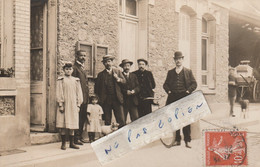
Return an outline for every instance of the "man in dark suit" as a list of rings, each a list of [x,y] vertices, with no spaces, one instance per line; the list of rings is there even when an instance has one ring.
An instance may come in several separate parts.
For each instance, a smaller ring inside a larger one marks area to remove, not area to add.
[[[86,52],[83,50],[79,50],[78,52],[77,50],[75,62],[73,66],[73,71],[72,76],[79,78],[82,90],[83,96],[83,102],[80,107],[79,116],[79,128],[80,129],[76,130],[75,137],[75,144],[82,145],[84,144],[79,141],[86,143],[82,137],[84,123],[87,121],[88,121],[87,118],[86,112],[87,108],[89,95],[89,91],[88,82],[87,73],[84,67],[85,60],[86,56]]]
[[[167,105],[184,97],[188,95],[194,91],[197,87],[197,83],[195,79],[191,70],[186,68],[182,66],[184,55],[183,57],[182,52],[177,51],[174,55],[174,59],[176,66],[176,67],[171,70],[168,71],[167,77],[165,82],[163,86],[164,89],[168,95],[168,96],[166,104]],[[186,147],[191,148],[188,144],[191,140],[191,136],[190,125],[188,125],[184,127],[183,128],[184,139]],[[179,130],[177,131],[176,132],[175,145],[179,145],[181,144],[180,139],[181,141],[180,130]]]
[[[132,64],[133,64],[133,62],[125,58],[119,66],[123,68],[123,75],[126,80],[126,83],[122,85],[122,91],[124,99],[124,103],[123,105],[125,117],[125,121],[127,117],[128,112],[130,115],[131,121],[134,121],[139,118],[138,113],[138,108],[137,110],[138,100],[137,95],[139,92],[140,91],[138,79],[134,73],[129,72]]]
[[[122,84],[126,82],[121,71],[119,69],[111,67],[113,66],[113,64],[114,56],[109,55],[105,55],[107,56],[104,56],[102,61],[105,67],[103,71],[98,74],[95,85],[95,92],[98,96],[99,98],[99,102],[103,109],[104,113],[105,126],[106,125],[111,125],[112,111],[113,108],[114,113],[117,123],[119,123],[119,128],[120,128],[125,125],[125,118],[123,108],[123,95],[121,89]]]
[[[146,115],[152,112],[152,106],[151,106],[153,102],[152,98],[154,97],[154,93],[155,83],[153,75],[151,71],[146,70],[146,67],[148,64],[147,60],[143,59],[139,59],[137,60],[138,64],[138,70],[134,72],[133,73],[137,76],[140,87],[140,91],[138,97],[138,107],[139,117],[145,116]]]

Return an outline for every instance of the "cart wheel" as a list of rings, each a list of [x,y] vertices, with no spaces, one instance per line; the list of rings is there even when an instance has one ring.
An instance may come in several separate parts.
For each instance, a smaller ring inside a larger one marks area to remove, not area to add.
[[[256,80],[254,84],[253,91],[253,100],[256,102],[260,100],[260,82]]]

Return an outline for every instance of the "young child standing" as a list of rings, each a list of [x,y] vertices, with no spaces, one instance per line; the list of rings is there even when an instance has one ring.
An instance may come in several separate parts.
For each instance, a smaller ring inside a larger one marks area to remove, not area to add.
[[[83,97],[81,88],[80,81],[79,79],[72,76],[71,76],[73,71],[72,64],[70,61],[63,66],[63,70],[65,74],[64,76],[58,78],[57,85],[57,99],[58,107],[56,123],[56,127],[60,129],[60,131],[62,142],[61,148],[62,150],[66,150],[66,131],[69,131],[70,148],[79,149],[79,147],[74,144],[74,131],[75,129],[79,129],[79,112],[80,106],[83,101]]]
[[[96,141],[95,140],[95,134],[96,132],[101,133],[101,124],[103,111],[101,106],[97,104],[98,102],[98,97],[94,95],[95,96],[91,96],[90,99],[91,104],[88,105],[87,111],[87,115],[89,122],[89,126],[87,126],[87,129],[89,137],[90,142]]]

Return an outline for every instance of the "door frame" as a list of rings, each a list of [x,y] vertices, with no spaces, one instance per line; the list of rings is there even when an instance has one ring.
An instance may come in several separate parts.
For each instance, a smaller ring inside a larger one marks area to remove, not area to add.
[[[48,132],[56,132],[56,90],[57,70],[57,1],[59,0],[49,0],[47,3],[48,7],[47,30],[47,75],[48,73],[47,80],[47,108],[46,115],[47,113],[47,127],[46,127]]]

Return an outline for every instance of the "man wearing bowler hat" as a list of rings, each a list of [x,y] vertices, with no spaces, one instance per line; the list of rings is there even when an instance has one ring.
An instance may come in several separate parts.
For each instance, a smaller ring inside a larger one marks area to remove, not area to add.
[[[122,84],[126,82],[122,73],[119,69],[112,67],[113,65],[114,56],[110,55],[105,55],[102,61],[105,68],[103,71],[98,74],[95,85],[95,93],[98,95],[100,104],[102,107],[104,112],[104,116],[103,118],[105,121],[105,125],[111,125],[112,111],[113,109],[117,123],[119,123],[119,128],[120,128],[125,125],[125,118],[123,108],[123,96],[121,88]]]
[[[166,80],[163,86],[164,89],[168,95],[167,101],[166,104],[167,105],[184,97],[192,93],[197,87],[197,83],[195,79],[191,70],[187,68],[183,67],[183,65],[182,65],[184,57],[180,51],[176,51],[174,54],[174,59],[176,66],[176,67],[171,70],[169,70],[167,75]],[[184,127],[183,128],[184,139],[186,147],[191,148],[188,144],[191,140],[191,138],[190,133],[191,135],[190,125],[188,125]],[[181,144],[180,140],[181,142],[180,130],[176,131],[175,145],[179,145]]]
[[[147,64],[148,66],[148,61],[144,59],[139,59],[137,60],[138,64],[138,68],[139,68],[137,71],[133,72],[137,77],[140,87],[140,91],[138,95],[139,102],[138,107],[139,117],[145,116],[146,115],[152,112],[152,106],[151,106],[153,102],[152,98],[154,97],[154,93],[155,83],[153,75],[151,71],[146,70]]]
[[[140,91],[139,84],[138,80],[135,74],[130,72],[131,64],[132,66],[133,62],[127,59],[124,59],[119,66],[123,68],[123,75],[126,80],[126,83],[122,85],[122,91],[124,99],[124,103],[123,105],[125,117],[125,121],[129,112],[131,121],[134,121],[139,118],[138,113],[137,107],[138,103],[138,100],[137,95],[139,92]]]

